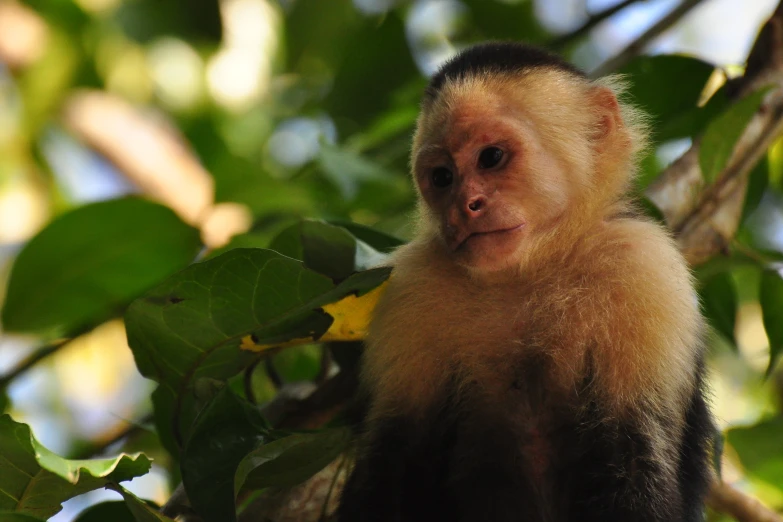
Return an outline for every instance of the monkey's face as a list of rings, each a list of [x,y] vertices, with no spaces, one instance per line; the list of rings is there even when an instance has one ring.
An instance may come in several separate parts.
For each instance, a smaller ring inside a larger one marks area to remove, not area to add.
[[[415,177],[421,196],[450,255],[458,263],[476,271],[495,271],[517,266],[540,235],[549,232],[568,206],[569,196],[564,169],[556,156],[547,150],[533,122],[519,109],[507,106],[496,98],[450,105],[457,108],[439,117],[424,116],[414,148],[413,164]]]

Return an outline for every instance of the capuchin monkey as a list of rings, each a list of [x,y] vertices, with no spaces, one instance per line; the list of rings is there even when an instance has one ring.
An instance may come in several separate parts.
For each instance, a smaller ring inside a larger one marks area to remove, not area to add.
[[[516,43],[490,43],[469,48],[444,65],[426,88],[412,146],[412,175],[420,197],[416,238],[393,255],[393,274],[371,322],[361,377],[370,403],[353,472],[347,482],[336,518],[341,522],[369,521],[670,522],[702,521],[704,499],[710,480],[710,456],[714,428],[703,390],[703,323],[688,267],[664,228],[634,211],[628,196],[638,154],[645,146],[646,130],[643,115],[618,100],[623,86],[616,79],[590,80],[580,70],[543,50]]]

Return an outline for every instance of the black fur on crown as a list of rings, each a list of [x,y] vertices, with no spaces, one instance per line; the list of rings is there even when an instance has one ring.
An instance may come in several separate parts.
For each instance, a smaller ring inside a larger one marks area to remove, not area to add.
[[[425,93],[426,98],[435,99],[446,82],[487,74],[519,73],[526,69],[542,67],[560,70],[582,78],[586,78],[585,73],[559,56],[537,47],[517,42],[495,42],[478,44],[462,51],[445,63],[431,79]]]

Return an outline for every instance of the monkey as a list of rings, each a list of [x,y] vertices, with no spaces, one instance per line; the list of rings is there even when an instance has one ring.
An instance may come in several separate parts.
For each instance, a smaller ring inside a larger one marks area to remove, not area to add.
[[[415,238],[392,254],[392,274],[371,320],[362,363],[361,384],[370,404],[359,438],[354,467],[347,480],[336,515],[337,521],[636,522],[694,522],[703,520],[704,500],[712,476],[710,467],[714,428],[704,386],[704,324],[689,268],[665,228],[635,209],[631,192],[637,159],[646,146],[648,125],[643,114],[625,101],[622,78],[593,79],[560,57],[539,48],[516,42],[490,42],[467,48],[442,66],[432,77],[424,93],[412,143],[411,169],[418,200]]]

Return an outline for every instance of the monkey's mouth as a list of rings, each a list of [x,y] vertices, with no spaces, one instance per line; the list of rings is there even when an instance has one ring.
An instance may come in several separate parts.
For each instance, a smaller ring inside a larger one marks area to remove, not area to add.
[[[501,237],[505,235],[509,235],[522,229],[526,225],[523,223],[518,225],[511,227],[487,231],[473,232],[470,233],[456,243],[456,247],[454,247],[454,251],[458,251],[467,245],[471,240],[484,237],[495,236]]]

